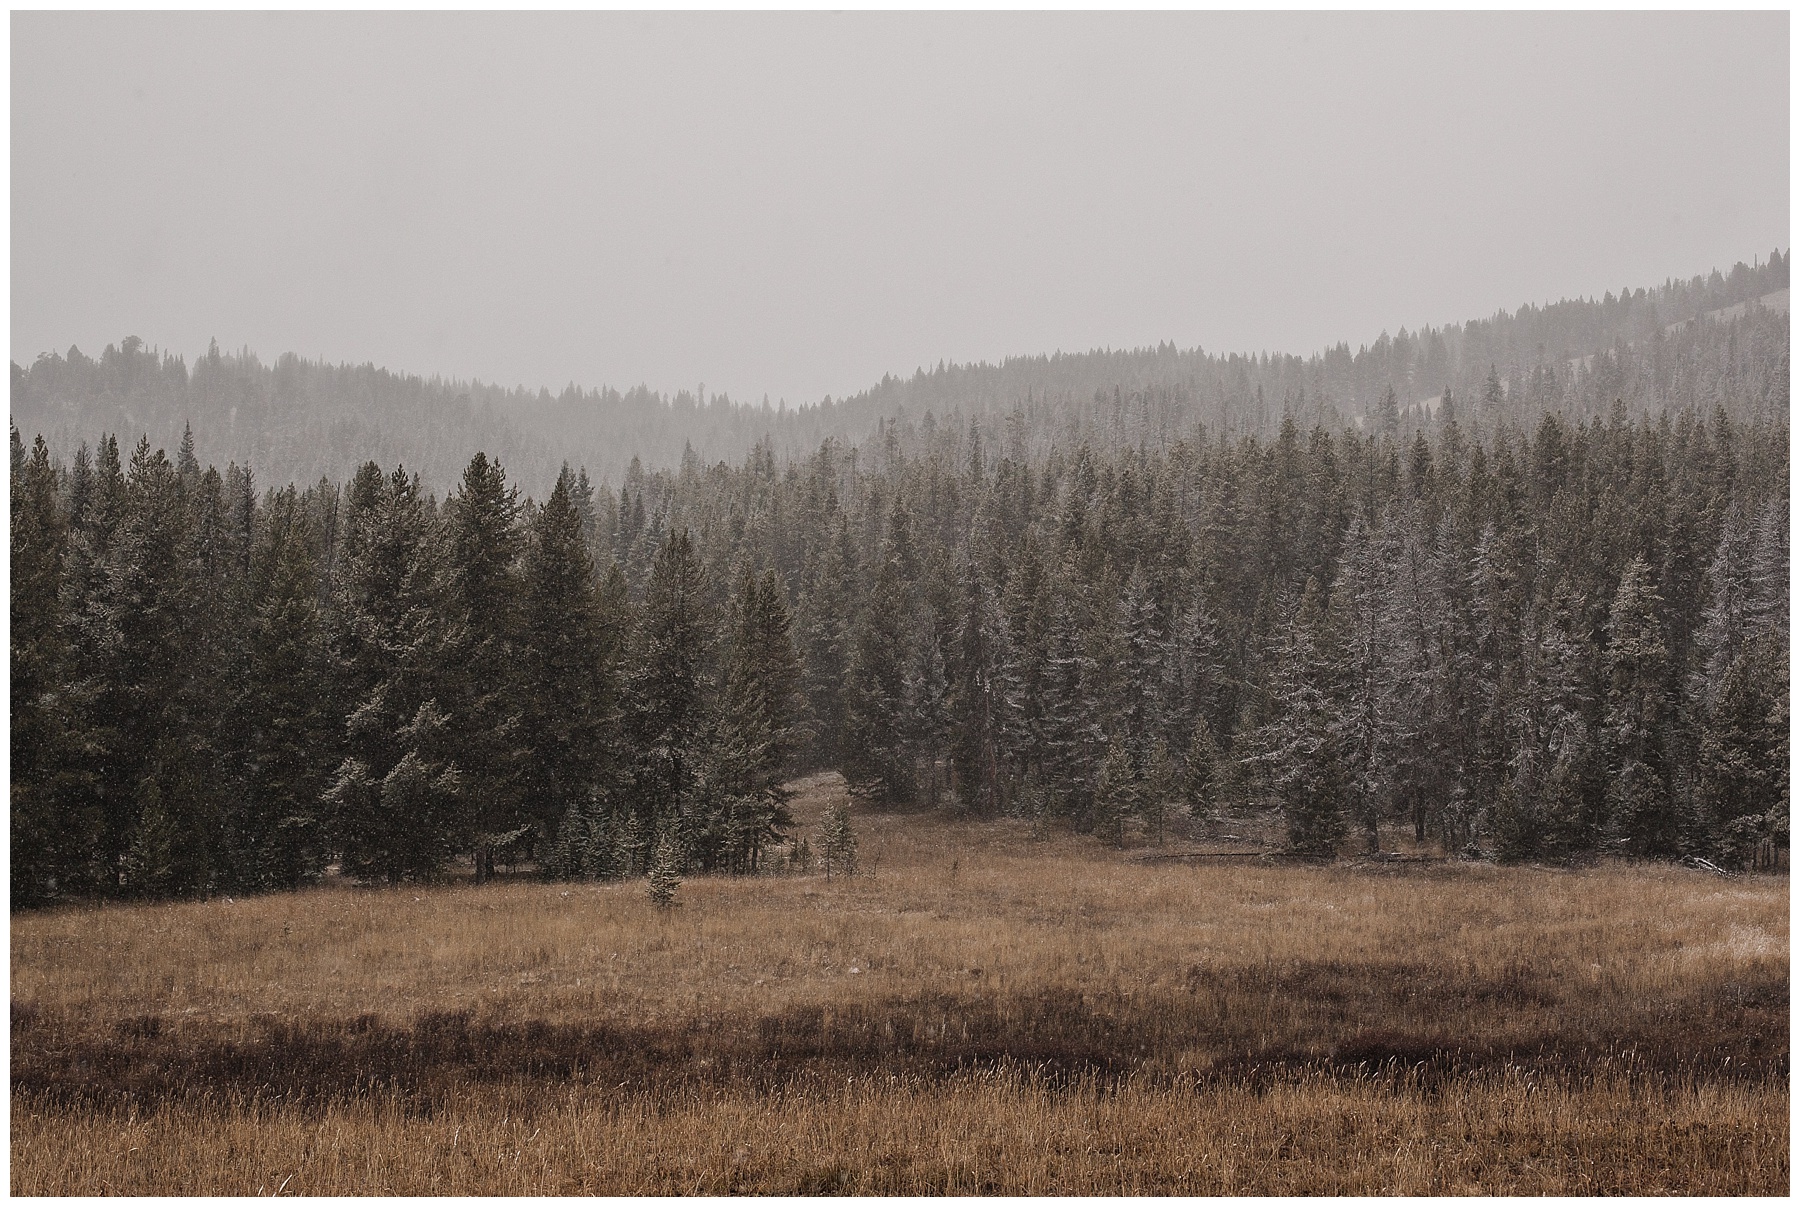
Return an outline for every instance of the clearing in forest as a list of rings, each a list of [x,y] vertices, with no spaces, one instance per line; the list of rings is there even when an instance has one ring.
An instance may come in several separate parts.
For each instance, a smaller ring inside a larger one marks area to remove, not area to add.
[[[12,918],[13,1193],[489,1193],[838,1192],[1167,1193],[1785,1193],[1788,1182],[1788,914],[1786,877],[1721,878],[1677,867],[1613,865],[1574,871],[1455,863],[1321,866],[1140,859],[1064,832],[857,809],[859,874],[687,879],[669,910],[650,905],[642,881],[314,890],[259,898],[47,911]],[[842,780],[820,775],[798,783],[797,823],[814,827]]]

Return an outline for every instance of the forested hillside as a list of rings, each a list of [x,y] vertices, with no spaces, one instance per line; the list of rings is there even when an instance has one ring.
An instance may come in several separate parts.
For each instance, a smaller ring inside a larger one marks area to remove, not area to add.
[[[618,490],[565,470],[540,503],[521,497],[497,461],[478,453],[442,503],[408,470],[368,462],[347,480],[265,489],[245,471],[104,438],[64,460],[13,432],[12,878],[15,907],[75,896],[160,895],[297,886],[334,864],[363,879],[429,878],[463,855],[484,875],[496,862],[535,859],[550,876],[611,876],[644,870],[658,848],[684,868],[756,872],[784,837],[783,780],[804,767],[841,766],[864,799],[1060,821],[1107,843],[1157,841],[1169,819],[1279,809],[1293,850],[1322,855],[1365,847],[1385,820],[1447,848],[1522,860],[1694,853],[1738,865],[1787,842],[1788,446],[1785,327],[1750,315],[1688,326],[1619,360],[1671,405],[1650,418],[1621,402],[1516,424],[1473,399],[1336,428],[1278,413],[1271,438],[1188,425],[1155,442],[1072,442],[998,422],[889,424],[863,448],[826,441],[804,459],[783,459],[767,440],[738,463],[624,472]]]
[[[447,494],[476,450],[498,458],[527,492],[546,496],[562,462],[582,464],[616,489],[634,457],[649,469],[741,461],[763,441],[780,457],[803,457],[827,439],[859,445],[896,420],[903,436],[926,421],[1004,429],[1015,455],[1040,460],[1052,446],[1085,442],[1097,449],[1168,443],[1200,423],[1227,436],[1272,438],[1286,413],[1301,425],[1397,431],[1431,408],[1446,388],[1466,404],[1458,418],[1468,431],[1506,419],[1529,426],[1548,410],[1573,418],[1604,417],[1617,398],[1632,412],[1723,406],[1738,421],[1766,420],[1786,415],[1788,256],[1778,251],[1762,262],[1651,289],[1637,288],[1382,338],[1354,352],[1343,343],[1309,356],[1220,354],[1173,347],[1010,358],[999,365],[952,365],[887,379],[857,396],[796,407],[742,406],[724,397],[567,387],[559,393],[412,377],[371,366],[334,366],[284,355],[269,367],[247,350],[223,355],[215,347],[191,365],[127,339],[92,358],[74,347],[13,368],[12,420],[22,431],[42,434],[63,461],[100,430],[170,449],[191,424],[200,459],[254,466],[265,483],[346,480],[369,457],[419,474],[427,493]]]

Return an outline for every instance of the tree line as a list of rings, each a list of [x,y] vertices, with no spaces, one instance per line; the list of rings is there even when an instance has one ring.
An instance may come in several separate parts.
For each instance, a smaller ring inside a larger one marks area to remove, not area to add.
[[[1616,398],[1633,412],[1724,407],[1736,421],[1768,422],[1787,413],[1787,317],[1788,254],[1780,252],[1709,275],[1410,331],[1401,328],[1355,350],[1343,342],[1307,355],[1226,353],[1176,345],[1011,357],[998,364],[938,364],[883,380],[849,397],[750,406],[706,390],[532,389],[415,376],[366,365],[335,365],[284,354],[267,364],[248,349],[208,351],[190,362],[128,337],[92,356],[73,346],[12,368],[12,418],[25,432],[40,432],[63,461],[96,431],[147,433],[153,446],[174,447],[191,422],[202,460],[254,464],[270,482],[346,480],[364,460],[407,465],[429,492],[448,493],[477,450],[506,464],[512,481],[542,498],[566,458],[617,484],[633,455],[652,468],[742,461],[764,440],[782,457],[803,458],[827,439],[861,444],[893,422],[909,446],[926,414],[960,426],[976,421],[1004,431],[1009,455],[1037,460],[1055,445],[1110,451],[1147,442],[1166,444],[1203,422],[1215,433],[1271,439],[1288,413],[1303,429],[1400,431],[1433,409],[1446,386],[1464,402],[1460,423],[1483,436],[1500,421],[1531,427],[1545,413],[1604,420]]]
[[[618,491],[565,468],[542,504],[524,497],[483,453],[441,502],[405,469],[366,464],[346,482],[259,491],[246,468],[202,469],[187,438],[172,460],[142,439],[127,458],[110,436],[63,463],[13,430],[12,858],[14,907],[75,897],[175,895],[299,886],[334,866],[365,881],[427,879],[466,857],[481,878],[510,862],[566,877],[641,874],[659,850],[682,871],[759,872],[791,855],[783,782],[804,767],[840,767],[864,800],[1064,823],[1109,843],[1158,840],[1169,821],[1278,809],[1293,850],[1322,855],[1374,846],[1394,824],[1448,849],[1534,859],[1698,854],[1737,865],[1787,841],[1787,424],[1693,411],[1464,428],[1450,391],[1409,429],[1302,429],[1290,411],[1270,440],[1194,428],[1167,446],[1052,445],[1042,457],[1016,458],[980,423],[938,425],[781,461],[766,441],[740,463],[628,472]]]

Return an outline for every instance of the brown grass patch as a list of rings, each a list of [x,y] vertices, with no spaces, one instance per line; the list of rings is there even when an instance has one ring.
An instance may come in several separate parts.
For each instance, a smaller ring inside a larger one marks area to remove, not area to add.
[[[320,890],[248,900],[56,911],[13,918],[13,1191],[220,1189],[331,1193],[761,1190],[1099,1192],[1376,1191],[1781,1193],[1787,1187],[1787,880],[1720,880],[1679,868],[1615,865],[1576,872],[1460,865],[1293,867],[1136,861],[1065,834],[1034,841],[1022,826],[859,813],[864,876],[689,880],[674,911],[651,908],[639,883]],[[814,776],[797,804],[808,821],[840,783]]]

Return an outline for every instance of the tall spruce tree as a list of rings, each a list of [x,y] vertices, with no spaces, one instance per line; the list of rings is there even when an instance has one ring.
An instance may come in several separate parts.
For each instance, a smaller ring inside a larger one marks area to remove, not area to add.
[[[688,823],[697,808],[703,745],[712,721],[714,619],[708,601],[707,579],[689,531],[681,529],[664,542],[653,563],[633,643],[627,682],[627,725],[635,762],[632,778],[632,810],[644,833]]]
[[[1646,560],[1639,555],[1628,562],[1615,594],[1608,621],[1607,663],[1609,678],[1606,719],[1611,774],[1608,797],[1612,837],[1626,850],[1641,855],[1671,854],[1679,847],[1679,823],[1668,788],[1663,758],[1665,733],[1667,650],[1658,613],[1659,602]]]
[[[811,563],[796,615],[798,639],[803,657],[804,695],[811,721],[811,759],[817,765],[836,766],[842,757],[846,710],[845,692],[854,639],[852,620],[857,611],[856,598],[857,559],[842,512],[832,512],[820,541],[820,550]]]
[[[517,492],[507,484],[502,466],[477,452],[464,473],[459,491],[446,502],[444,522],[443,603],[447,622],[441,634],[446,647],[438,656],[449,741],[453,742],[466,800],[477,882],[492,874],[496,859],[519,848],[533,833],[525,806],[522,780],[528,752],[519,669],[521,605],[520,558],[524,543]]]
[[[590,526],[581,509],[577,482],[565,466],[545,504],[534,515],[523,561],[517,655],[520,750],[518,783],[522,820],[534,828],[534,846],[545,854],[564,822],[580,827],[594,826],[602,801],[615,792],[618,705],[616,633],[604,623],[603,605],[586,534]]]
[[[703,864],[735,871],[754,871],[761,865],[763,850],[780,837],[781,827],[791,824],[783,781],[802,748],[800,688],[801,668],[790,634],[791,624],[780,585],[772,569],[758,575],[747,565],[741,571],[729,611],[722,664],[717,723],[712,735],[705,777],[707,809]]]
[[[1338,580],[1331,591],[1329,625],[1330,658],[1335,672],[1328,694],[1345,763],[1346,809],[1362,831],[1367,852],[1379,851],[1379,825],[1388,813],[1392,794],[1392,751],[1396,741],[1396,703],[1392,688],[1396,660],[1389,620],[1393,607],[1393,590],[1388,571],[1396,556],[1383,532],[1370,532],[1360,518],[1353,520],[1345,538]]]
[[[977,568],[970,562],[962,570],[963,596],[955,680],[950,691],[950,754],[954,788],[962,808],[982,816],[991,816],[1000,806],[1000,702],[997,698],[994,635],[999,622]]]
[[[440,556],[418,480],[398,467],[387,477],[371,462],[360,470],[347,491],[344,542],[337,573],[333,645],[350,710],[345,719],[345,753],[322,797],[327,825],[345,873],[363,879],[431,878],[441,873],[456,850],[465,844],[468,830],[461,781],[439,696],[438,657],[445,646],[435,590]]]
[[[68,810],[69,802],[58,791],[57,763],[74,755],[66,746],[67,717],[59,689],[65,676],[60,608],[67,524],[59,506],[57,476],[41,435],[35,439],[28,457],[16,427],[12,429],[10,670],[11,730],[11,898],[14,908],[44,903],[78,885],[79,869],[94,838],[90,820]]]
[[[1278,650],[1272,685],[1274,716],[1257,734],[1255,756],[1285,820],[1289,848],[1300,855],[1334,857],[1347,832],[1344,804],[1350,769],[1330,694],[1330,671],[1326,607],[1317,581],[1309,579],[1300,601],[1290,608]]]
[[[292,486],[274,495],[261,514],[245,598],[247,609],[236,659],[230,721],[235,756],[225,821],[225,881],[241,891],[293,887],[317,878],[324,868],[328,849],[322,802],[330,768],[317,754],[332,745],[334,727],[325,710],[323,628],[317,601],[317,576],[307,519]]]
[[[910,803],[916,797],[916,781],[909,719],[913,687],[906,677],[910,634],[902,555],[890,546],[879,569],[857,625],[848,678],[843,770],[854,791],[873,802],[884,804]]]

